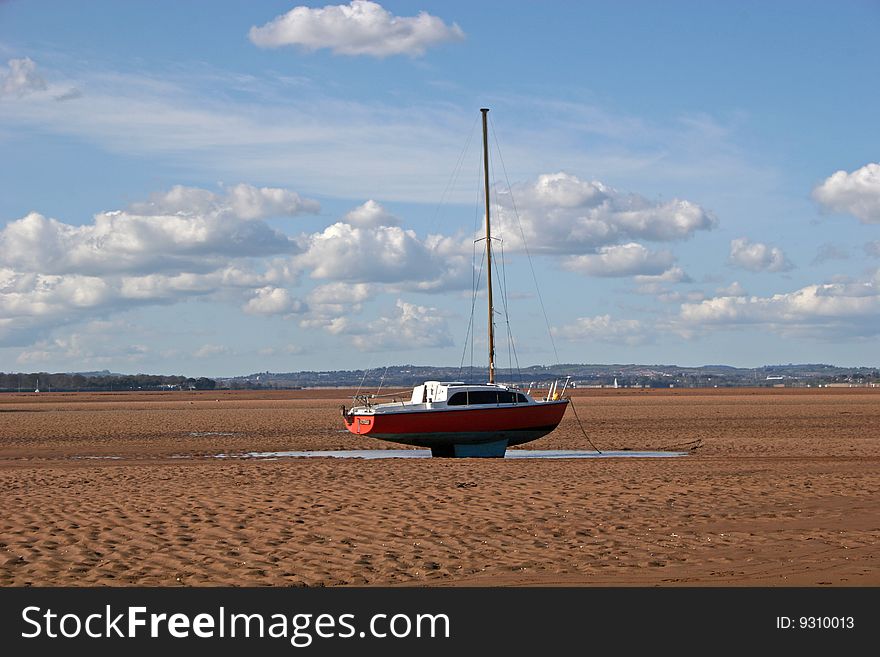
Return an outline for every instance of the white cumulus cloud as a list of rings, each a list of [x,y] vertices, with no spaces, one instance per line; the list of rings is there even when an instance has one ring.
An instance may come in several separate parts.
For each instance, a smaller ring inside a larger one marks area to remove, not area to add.
[[[291,297],[287,289],[269,286],[265,286],[254,291],[252,298],[248,300],[243,307],[244,311],[250,314],[267,315],[280,315],[301,312],[304,308],[302,302]]]
[[[138,333],[138,327],[120,323],[102,328],[93,322],[83,327],[84,331],[67,333],[49,340],[40,340],[28,349],[22,350],[16,358],[17,363],[31,367],[35,364],[56,361],[60,359],[72,360],[83,365],[97,367],[116,362],[136,363],[144,361],[152,353],[147,345],[127,342],[121,345],[111,344],[111,334],[123,331],[130,337]]]
[[[332,335],[337,335],[353,331],[352,325],[348,317],[312,317],[300,320],[300,327],[311,330],[318,329],[325,331]]]
[[[381,317],[369,323],[363,328],[359,328],[352,338],[353,344],[359,349],[364,351],[451,346],[453,343],[445,317],[436,308],[414,304],[398,299],[393,314]]]
[[[669,284],[682,283],[688,283],[692,282],[692,278],[682,269],[676,266],[668,269],[661,274],[655,275],[638,275],[634,278],[636,282],[642,284],[665,283]]]
[[[309,293],[309,304],[323,305],[359,304],[371,298],[376,292],[375,288],[365,283],[352,284],[342,283],[332,283],[318,286]]]
[[[691,329],[704,328],[727,328],[746,324],[763,326],[771,330],[784,334],[797,332],[827,338],[844,337],[870,337],[880,333],[880,269],[871,278],[861,281],[809,285],[792,292],[776,294],[766,297],[727,294],[695,303],[682,303],[680,315],[683,325]]]
[[[238,185],[222,198],[206,190],[178,186],[166,193],[154,195],[149,202],[134,204],[130,209],[104,212],[95,215],[92,223],[83,225],[67,224],[34,212],[8,224],[0,232],[0,264],[24,271],[51,273],[99,275],[126,272],[153,272],[169,270],[202,270],[218,266],[230,258],[294,254],[298,249],[295,241],[259,220],[260,216],[297,213],[317,210],[315,202],[303,201],[295,193],[284,190],[257,189],[247,185]]]
[[[321,232],[308,236],[306,251],[297,257],[298,264],[311,272],[312,278],[351,281],[371,281],[382,282],[397,281],[417,277],[426,273],[431,277],[439,273],[436,264],[431,262],[430,254],[417,237],[414,231],[385,226],[374,229],[364,229],[338,221]]]
[[[317,214],[320,210],[319,202],[309,199],[303,199],[297,193],[290,190],[275,188],[259,188],[242,183],[228,189],[227,196],[230,207],[236,216],[244,220],[258,219],[273,216],[292,216],[300,214]]]
[[[412,56],[423,54],[427,48],[445,42],[464,39],[464,33],[457,24],[448,25],[441,19],[423,11],[413,17],[402,17],[393,15],[377,3],[366,0],[353,0],[349,5],[328,5],[322,8],[298,6],[260,27],[254,26],[249,30],[249,38],[256,45],[263,48],[275,48],[283,46],[298,46],[308,51],[326,48],[337,54],[382,57],[401,54]]]
[[[316,200],[302,198],[299,194],[293,191],[279,188],[257,187],[244,183],[240,183],[225,190],[225,194],[217,194],[208,190],[178,185],[165,192],[153,194],[147,202],[135,203],[129,208],[133,213],[148,216],[158,216],[170,214],[180,214],[189,216],[203,214],[227,214],[242,220],[251,220],[284,216],[290,217],[302,214],[316,214],[320,212],[320,205]]]
[[[361,311],[364,303],[382,291],[379,286],[362,283],[351,283],[336,282],[317,286],[308,294],[308,304],[313,318],[328,319],[335,319],[343,315],[357,314]]]
[[[698,230],[710,230],[718,224],[714,215],[697,204],[687,200],[651,201],[637,194],[623,193],[598,181],[583,181],[568,173],[541,174],[534,182],[513,187],[512,193],[499,191],[496,196],[497,204],[494,212],[501,233],[511,249],[523,248],[522,236],[531,252],[574,254],[595,251],[598,247],[635,240],[658,241],[664,242],[688,239]]]
[[[717,295],[723,297],[742,297],[747,295],[745,288],[737,281],[735,281],[728,286],[716,289]]]
[[[112,286],[100,277],[75,275],[64,276],[17,272],[8,268],[1,268],[0,273],[0,316],[8,319],[18,317],[51,317],[66,311],[73,312],[78,309],[88,309],[100,306],[113,296]]]
[[[103,316],[132,307],[210,297],[243,305],[244,311],[257,314],[289,314],[305,311],[304,303],[289,296],[288,287],[297,283],[299,272],[290,257],[299,251],[296,240],[270,227],[259,217],[297,214],[317,207],[286,190],[237,185],[220,196],[209,191],[179,186],[125,210],[102,212],[86,225],[69,224],[32,212],[0,229],[0,344],[32,343],[60,325]]]
[[[880,223],[880,163],[870,163],[850,173],[843,170],[837,171],[814,189],[812,193],[814,199],[825,209],[832,212],[847,213],[853,215],[863,223],[870,224]]]
[[[780,248],[759,242],[753,242],[746,238],[738,238],[731,241],[729,261],[732,265],[754,272],[777,272],[790,270],[794,267]]]
[[[640,244],[632,242],[624,244],[599,247],[598,253],[573,256],[569,256],[563,260],[562,266],[567,269],[592,276],[605,277],[640,276],[660,277],[669,271],[668,278],[673,279],[677,273],[670,270],[675,259],[670,251],[652,251]]]
[[[635,291],[640,294],[654,295],[663,300],[677,300],[679,293],[672,292],[668,286],[683,283],[690,283],[694,281],[681,267],[673,266],[658,274],[642,274],[634,276],[634,281],[637,285]]]
[[[421,241],[414,231],[395,226],[381,226],[365,228],[338,221],[320,232],[305,236],[300,241],[303,253],[293,257],[293,261],[300,269],[309,271],[312,278],[354,283],[394,284],[399,289],[417,289],[423,291],[459,289],[470,285],[470,258],[458,241],[440,236],[429,236]]]
[[[397,218],[385,210],[382,205],[371,199],[350,211],[343,217],[343,221],[351,225],[363,228],[374,228],[380,226],[396,226],[401,223]]]
[[[553,334],[565,340],[574,341],[588,340],[633,345],[642,344],[651,340],[651,336],[647,329],[639,320],[625,319],[613,319],[609,314],[590,317],[584,317],[578,318],[572,323],[553,329]]]

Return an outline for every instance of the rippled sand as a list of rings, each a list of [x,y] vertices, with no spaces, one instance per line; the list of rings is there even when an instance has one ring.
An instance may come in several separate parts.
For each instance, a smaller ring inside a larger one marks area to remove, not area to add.
[[[880,519],[880,390],[714,390],[576,391],[574,402],[592,440],[600,449],[653,450],[702,443],[690,456],[672,459],[495,460],[465,459],[216,459],[209,455],[258,451],[396,448],[400,447],[343,433],[338,407],[348,401],[345,391],[294,391],[273,393],[13,394],[0,396],[0,585],[614,585],[880,585],[877,557]],[[590,449],[570,411],[557,432],[524,447],[532,449]]]

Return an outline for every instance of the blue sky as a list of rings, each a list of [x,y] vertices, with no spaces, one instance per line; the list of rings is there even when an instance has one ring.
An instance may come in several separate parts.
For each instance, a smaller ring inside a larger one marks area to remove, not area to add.
[[[880,366],[880,132],[877,128],[880,2],[382,2],[72,2],[10,0],[0,6],[0,371],[93,370],[220,376],[271,370],[374,368],[403,363],[450,365],[471,361],[468,328],[474,267],[474,230],[479,221],[479,107],[491,107],[493,223],[504,244],[510,320],[520,366],[557,362],[756,365],[795,362]],[[474,364],[486,363],[484,297],[477,299]],[[549,336],[525,252],[529,250],[551,329]],[[508,347],[498,345],[500,366],[508,366]]]

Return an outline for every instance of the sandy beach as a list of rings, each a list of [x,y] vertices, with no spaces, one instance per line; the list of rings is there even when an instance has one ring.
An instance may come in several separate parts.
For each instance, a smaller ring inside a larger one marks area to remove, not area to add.
[[[573,401],[591,439],[602,450],[651,450],[699,447],[683,457],[660,459],[242,459],[245,452],[401,448],[343,432],[338,406],[350,402],[350,391],[106,393],[11,393],[0,396],[0,584],[7,586],[117,586],[560,585],[880,586],[880,389],[574,390]],[[590,449],[570,410],[558,429],[525,449]]]

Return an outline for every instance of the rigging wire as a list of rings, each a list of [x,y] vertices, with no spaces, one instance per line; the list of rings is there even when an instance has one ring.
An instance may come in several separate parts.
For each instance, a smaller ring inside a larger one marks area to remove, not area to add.
[[[458,179],[463,167],[465,159],[471,143],[479,117],[475,117],[470,129],[464,146],[459,155],[452,173],[437,205],[435,209],[434,215],[429,226],[429,232],[437,227],[441,210],[444,206],[447,198]]]
[[[429,233],[436,227],[438,222],[440,213],[446,202],[448,196],[455,185],[459,177],[472,140],[479,117],[475,117],[468,134],[468,137],[461,151],[441,197],[435,209],[434,214],[428,228]],[[366,369],[356,392],[356,397],[360,395],[361,391],[364,387],[367,376],[371,370],[372,358],[369,367]],[[383,386],[388,367],[387,365],[380,381],[376,394],[377,396]]]
[[[472,236],[475,238],[473,242],[474,258],[476,253],[477,245],[480,240],[476,238],[480,226],[482,213],[481,206],[481,200],[483,181],[483,173],[482,158],[478,148],[476,155],[475,161],[477,169],[477,174],[474,179],[475,183],[474,224]],[[481,254],[480,269],[474,284],[472,291],[472,298],[471,321],[473,326],[475,314],[475,305],[479,291],[479,287],[486,254],[485,249],[485,245],[483,245],[484,250]],[[469,380],[474,381],[475,331],[472,330],[470,344],[470,359]]]
[[[460,378],[463,368],[464,360],[467,354],[468,346],[468,340],[470,339],[471,354],[469,374],[473,375],[473,355],[474,351],[473,344],[473,326],[477,296],[476,292],[480,283],[485,257],[485,250],[481,259],[479,270],[474,266],[474,282],[472,294],[472,303],[469,323],[465,338],[463,352],[460,364],[459,373]],[[476,250],[476,246],[474,246],[474,253]],[[477,245],[475,240],[474,245]]]
[[[379,385],[375,394],[377,396],[378,396],[381,389],[384,384],[384,382],[389,366],[390,365],[386,365],[385,369],[381,378]]]
[[[535,272],[529,249],[528,248],[523,228],[519,216],[506,168],[498,143],[497,136],[495,132],[494,122],[490,116],[489,120],[499,157],[508,187],[511,191],[510,196],[514,214],[521,236],[523,245],[529,264],[530,269],[540,305],[556,360],[557,366],[560,361],[547,314]]]
[[[502,279],[502,298],[504,309],[507,328],[508,346],[508,358],[509,360],[511,379],[514,361],[516,365],[517,377],[521,382],[522,375],[511,327],[508,305],[508,288],[506,278],[506,263],[504,253],[504,241],[500,240]]]
[[[366,370],[365,368],[361,382],[356,391],[355,398],[359,396],[362,388],[363,388],[366,378],[370,370],[373,358],[371,357]]]
[[[500,281],[502,305],[504,310],[504,314],[506,327],[508,359],[508,373],[511,380],[513,373],[513,359],[511,354],[512,350],[512,337],[508,304],[506,278],[506,271],[504,255],[503,240],[499,239],[499,246],[501,253],[501,281]]]
[[[507,312],[506,297],[506,292],[503,283],[503,265],[501,271],[502,276],[495,276],[493,282],[493,288],[492,292],[494,297],[496,285],[500,290],[500,296],[509,334],[509,316]],[[496,314],[497,312],[493,306],[491,315],[489,319],[492,323],[493,335],[496,337],[492,355],[496,362],[500,361],[499,354],[497,347],[498,336],[496,320]],[[494,185],[489,185],[490,203],[497,207],[497,192]],[[490,180],[495,180],[496,176],[494,158],[492,158],[490,152],[489,163],[489,170]],[[500,233],[497,232],[498,225],[495,225],[496,233],[491,237],[492,241],[501,244]],[[504,368],[496,367],[496,374],[500,376]],[[497,255],[497,250],[493,260],[497,267],[498,260]],[[510,358],[508,353],[508,373],[510,373]],[[508,341],[508,352],[509,350],[509,339]],[[496,141],[496,151],[498,146]],[[487,249],[491,246],[487,244]]]
[[[471,268],[472,278],[472,302],[467,331],[463,344],[463,351],[459,369],[459,379],[461,377],[464,366],[464,361],[470,345],[470,363],[468,375],[468,380],[473,377],[474,367],[474,343],[475,335],[473,329],[476,302],[485,258],[485,249],[482,253],[479,270],[476,265],[476,255],[478,239],[473,239],[472,244],[472,264]],[[477,180],[476,187],[476,201],[474,207],[474,222],[472,235],[476,235],[479,224],[479,200],[482,177],[482,168],[478,159],[478,175],[474,178]]]
[[[504,310],[504,314],[508,339],[508,375],[512,377],[512,360],[510,356],[510,330],[509,315],[507,305],[506,277],[503,259],[503,241],[500,236],[499,232],[490,239],[500,244],[502,250],[501,277],[495,276],[496,281],[492,291],[494,296],[495,284],[500,288],[502,304]],[[497,349],[496,312],[492,307],[492,312],[489,319],[492,324],[493,335],[496,336],[496,344],[492,345],[493,349],[492,357],[497,360],[499,353]],[[488,173],[493,181],[495,178],[495,166],[494,159],[490,156],[489,161],[490,172]],[[489,188],[490,198],[494,193],[494,206],[498,207],[497,198],[497,193],[494,187],[487,185]],[[496,373],[500,374],[503,368],[496,368]],[[490,246],[487,242],[486,248],[487,252]],[[499,147],[496,139],[496,152]],[[493,260],[497,263],[497,255]]]

